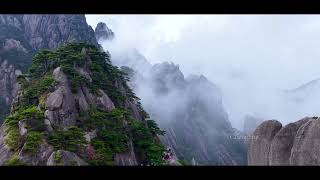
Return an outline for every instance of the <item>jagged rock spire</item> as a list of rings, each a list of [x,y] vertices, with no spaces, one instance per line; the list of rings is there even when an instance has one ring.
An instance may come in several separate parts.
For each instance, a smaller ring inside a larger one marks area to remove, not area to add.
[[[114,37],[114,32],[110,29],[109,29],[105,23],[101,22],[99,23],[98,23],[95,29],[95,34],[96,38],[98,41],[101,40],[112,40]]]

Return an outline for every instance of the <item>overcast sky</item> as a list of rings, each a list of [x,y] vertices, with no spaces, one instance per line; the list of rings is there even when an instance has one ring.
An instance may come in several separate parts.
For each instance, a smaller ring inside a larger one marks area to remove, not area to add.
[[[271,94],[281,90],[294,88],[304,83],[320,77],[320,16],[316,15],[86,15],[88,23],[94,28],[99,21],[105,22],[115,33],[116,37],[123,42],[123,46],[137,48],[152,63],[164,61],[171,61],[180,65],[181,70],[186,74],[203,74],[220,87],[224,94],[224,102],[231,119],[235,122],[238,117],[248,113],[258,113],[267,118],[285,118],[279,114],[274,113],[277,101],[271,98]]]

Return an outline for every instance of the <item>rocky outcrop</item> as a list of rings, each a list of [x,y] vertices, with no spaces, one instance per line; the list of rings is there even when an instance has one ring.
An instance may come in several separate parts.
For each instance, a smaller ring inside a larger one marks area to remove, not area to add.
[[[309,118],[305,118],[303,119],[298,121],[294,123],[291,123],[283,127],[274,137],[271,143],[269,158],[270,165],[290,165],[290,159],[291,153],[290,153],[293,146],[294,140],[298,130],[301,126],[302,125],[308,121],[309,121]]]
[[[24,15],[21,20],[24,26],[25,37],[33,48],[36,50],[39,50],[45,48],[53,49],[58,47],[67,42],[84,42],[96,45],[98,46],[97,42],[95,38],[93,29],[87,24],[86,19],[84,15],[73,15]]]
[[[84,15],[47,15],[0,15],[0,96],[0,102],[5,101],[4,107],[0,112],[0,124],[8,112],[14,97],[16,98],[19,87],[16,81],[17,77],[30,66],[32,56],[38,51],[42,49],[53,49],[59,47],[59,46],[68,42],[84,42],[98,46],[99,46],[93,30],[87,23]]]
[[[62,71],[60,67],[58,68],[57,68],[53,71],[53,75],[56,81],[59,83],[56,90],[53,93],[49,94],[48,98],[46,100],[46,107],[48,107],[48,110],[46,110],[45,115],[46,117],[54,127],[62,127],[67,128],[71,126],[75,125],[76,119],[78,117],[77,112],[75,99],[71,91],[67,77]]]
[[[39,149],[36,153],[32,154],[25,151],[25,146],[27,145],[24,145],[18,155],[19,159],[19,161],[25,164],[31,165],[33,166],[37,166],[42,165],[40,166],[46,165],[48,159],[53,152],[54,151],[53,147],[48,144],[47,142],[43,142],[42,144],[41,142]]]
[[[293,165],[320,165],[320,144],[319,140],[320,136],[320,120],[318,119],[313,119],[304,123],[298,130],[295,137],[292,149],[291,150],[290,164]]]
[[[10,106],[14,97],[16,96],[20,87],[19,83],[17,81],[17,76],[21,75],[23,73],[22,72],[14,67],[14,66],[9,64],[8,60],[4,60],[0,58],[0,95],[1,105],[0,116],[0,124],[5,116],[5,115],[9,113]]]
[[[112,30],[108,28],[106,24],[102,22],[98,23],[95,29],[95,36],[98,41],[113,40],[114,36],[114,34]]]
[[[319,143],[320,133],[320,122],[318,117],[307,117],[295,122],[287,125],[281,128],[281,124],[276,121],[267,121],[261,124],[254,132],[253,136],[257,136],[257,140],[251,140],[248,153],[249,158],[248,161],[249,165],[316,165],[320,165],[320,153],[319,149],[320,145]]]
[[[117,165],[122,166],[134,166],[138,165],[135,155],[134,150],[132,143],[132,141],[129,142],[129,147],[130,151],[125,153],[120,153],[116,154],[115,159]]]
[[[20,70],[16,69],[13,65],[9,64],[7,60],[0,59],[0,65],[1,63],[0,70],[0,92],[1,96],[5,101],[6,104],[10,104],[12,102],[13,96],[14,98],[16,94],[17,95],[19,89],[19,85],[17,82],[17,76],[21,75],[22,73]]]
[[[5,51],[14,50],[12,49],[26,53],[28,53],[28,50],[24,47],[22,46],[21,42],[14,39],[6,39],[4,43],[3,50]]]
[[[264,121],[261,125],[260,124],[254,132],[252,136],[255,137],[250,140],[250,145],[248,151],[248,164],[251,165],[251,164],[258,165],[269,165],[269,154],[271,143],[274,137],[278,131],[282,128],[282,124],[279,121],[275,120]]]
[[[0,165],[6,164],[4,163],[6,162],[13,156],[14,152],[13,153],[5,143],[5,134],[6,136],[5,130],[6,128],[4,124],[2,126],[1,124],[0,131]]]
[[[96,105],[96,107],[104,111],[110,111],[115,108],[114,104],[108,96],[103,90],[99,90],[100,96],[95,95],[90,92],[87,87],[82,87],[75,96],[73,93],[72,93],[69,80],[59,66],[53,72],[55,80],[59,83],[55,91],[49,94],[46,100],[46,106],[48,109],[45,113],[45,117],[50,123],[53,127],[62,127],[67,128],[75,125],[76,121],[79,116],[79,113],[87,111],[90,105]],[[80,112],[78,112],[78,107],[79,105]]]
[[[64,166],[84,166],[88,165],[87,163],[80,158],[74,153],[67,151],[63,150],[60,150],[53,152],[48,159],[46,165],[51,166],[63,165]]]
[[[46,64],[36,64],[35,71],[31,70],[28,78],[22,76],[18,79],[22,86],[14,103],[10,115],[0,129],[0,149],[1,157],[0,165],[70,165],[118,165],[123,166],[156,163],[161,164],[162,147],[156,137],[159,132],[154,132],[151,128],[159,129],[154,122],[150,127],[143,113],[145,112],[139,104],[139,100],[127,85],[127,81],[120,70],[112,65],[104,52],[92,45],[81,43],[72,43],[47,53],[43,52],[38,54],[44,61],[48,59],[56,64],[45,70],[44,76],[39,75]],[[157,159],[150,159],[150,152],[152,157]],[[140,146],[143,142],[146,146]]]

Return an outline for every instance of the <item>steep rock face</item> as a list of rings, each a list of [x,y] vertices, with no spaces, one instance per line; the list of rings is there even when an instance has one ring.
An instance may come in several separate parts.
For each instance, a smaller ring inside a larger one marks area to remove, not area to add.
[[[2,119],[9,113],[9,109],[12,102],[12,100],[17,94],[20,87],[18,83],[17,82],[17,76],[21,75],[22,73],[21,71],[15,68],[14,67],[14,66],[9,64],[7,60],[2,60],[0,57],[0,104],[1,108],[0,113],[0,124]]]
[[[112,40],[114,38],[114,34],[112,30],[108,28],[106,24],[102,22],[101,22],[99,23],[98,23],[95,29],[95,36],[98,41],[108,40]]]
[[[256,130],[254,135],[260,135],[257,141],[252,141],[250,145],[248,153],[249,159],[249,165],[320,165],[319,156],[320,156],[319,145],[319,132],[320,128],[319,121],[318,117],[307,117],[295,122],[289,124],[278,130],[281,124],[277,123],[278,124],[276,127],[274,122],[267,121],[261,124]],[[259,141],[260,136],[267,137],[268,135],[268,141]],[[264,153],[258,153],[263,150]],[[270,128],[273,126],[278,128]],[[269,150],[265,147],[270,147]],[[271,135],[275,133],[274,137]]]
[[[138,163],[136,159],[136,156],[135,155],[133,145],[131,140],[129,143],[130,150],[129,152],[121,153],[116,154],[115,159],[117,165],[122,166],[131,166],[138,165]]]
[[[305,118],[303,119],[298,121],[294,123],[291,123],[283,127],[275,136],[271,143],[269,159],[270,165],[290,165],[290,159],[291,153],[290,153],[293,146],[294,140],[298,130],[301,126],[302,125],[308,121],[309,121],[309,118]]]
[[[13,153],[5,143],[5,126],[3,125],[1,125],[0,130],[0,165],[2,165],[12,157]]]
[[[251,139],[248,151],[248,164],[250,165],[254,164],[255,165],[269,165],[269,154],[271,143],[274,137],[278,131],[282,128],[282,124],[279,121],[275,120],[268,120],[259,125],[252,135],[254,138]]]
[[[0,124],[7,113],[14,97],[17,96],[18,87],[16,82],[17,76],[21,74],[21,71],[25,71],[31,65],[31,57],[38,51],[42,49],[51,49],[56,48],[67,42],[84,42],[99,46],[95,38],[94,31],[87,23],[84,15],[0,15],[0,65],[1,63],[0,72],[0,105],[4,104],[5,108],[0,111]]]
[[[86,23],[85,15],[24,15],[22,19],[24,26],[25,32],[25,36],[28,40],[30,44],[34,49],[39,50],[45,48],[53,49],[58,47],[66,42],[86,42],[98,46],[97,42],[95,38],[93,29]]]
[[[71,88],[70,88],[67,76],[64,74],[60,67],[58,67],[53,71],[53,75],[56,81],[59,83],[56,90],[50,94],[46,100],[46,105],[48,108],[45,113],[45,117],[49,120],[52,126],[55,126],[67,128],[76,124],[76,120],[78,117],[75,98],[72,93]]]
[[[112,111],[115,107],[112,101],[104,91],[100,89],[99,92],[103,95],[99,96],[90,93],[87,87],[81,87],[76,95],[72,93],[69,80],[59,66],[53,71],[53,75],[55,79],[59,84],[54,92],[50,93],[46,100],[46,106],[49,109],[45,112],[45,116],[49,121],[51,125],[61,127],[67,128],[75,125],[76,121],[79,117],[78,113],[87,111],[90,105],[94,104],[100,109],[106,111]],[[81,112],[78,112],[77,105],[79,106]]]
[[[309,121],[308,121],[301,126],[298,131],[295,138],[291,152],[290,163],[292,165],[320,165],[320,145],[319,141],[320,135],[319,129],[320,131],[320,123],[319,119],[313,119]]]

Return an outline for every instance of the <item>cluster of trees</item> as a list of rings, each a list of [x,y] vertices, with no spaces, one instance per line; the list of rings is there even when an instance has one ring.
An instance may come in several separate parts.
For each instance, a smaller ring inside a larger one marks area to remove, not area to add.
[[[32,153],[37,153],[42,141],[46,141],[53,146],[55,150],[66,150],[75,153],[92,165],[114,165],[114,158],[117,153],[123,153],[128,151],[132,141],[136,153],[143,158],[141,159],[146,159],[146,163],[158,165],[163,164],[162,155],[164,151],[164,146],[156,139],[157,135],[164,135],[165,132],[160,129],[155,121],[148,119],[149,115],[144,111],[139,101],[139,99],[127,85],[128,77],[124,72],[111,64],[109,53],[102,52],[94,46],[81,43],[72,43],[61,47],[56,50],[43,50],[36,55],[33,59],[33,63],[27,75],[17,77],[22,87],[23,93],[10,116],[6,119],[7,131],[6,142],[11,149],[15,151],[19,150],[25,143],[25,151]],[[44,124],[44,112],[46,108],[44,101],[48,93],[53,91],[58,84],[55,80],[52,74],[53,70],[59,66],[67,76],[72,88],[73,92],[76,93],[80,86],[88,86],[92,92],[98,95],[99,90],[101,89],[108,93],[116,108],[109,112],[97,109],[94,105],[87,111],[80,114],[79,122],[75,127],[70,127],[66,130],[55,129],[51,132],[47,131]],[[143,120],[134,120],[125,105],[125,101],[130,101],[137,104],[143,117]],[[25,123],[28,130],[25,138],[21,138],[18,124],[20,121]],[[89,132],[95,130],[97,135],[88,143],[85,137],[85,132]],[[90,75],[91,81],[78,72],[77,68],[84,68]],[[16,161],[12,160],[11,163]]]

